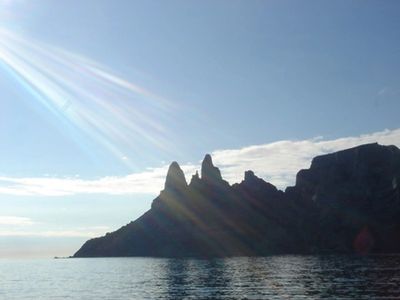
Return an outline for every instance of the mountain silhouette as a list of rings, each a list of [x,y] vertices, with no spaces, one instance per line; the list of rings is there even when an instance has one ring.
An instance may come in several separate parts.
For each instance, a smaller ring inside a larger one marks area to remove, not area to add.
[[[328,253],[387,253],[400,252],[400,150],[394,146],[383,146],[376,143],[360,146],[330,154],[315,157],[312,161],[310,168],[298,172],[295,186],[286,188],[285,192],[279,190],[273,185],[256,176],[252,171],[246,171],[243,182],[231,185],[222,178],[220,170],[213,165],[211,156],[207,154],[202,162],[201,177],[196,172],[188,185],[179,164],[174,161],[169,167],[164,189],[153,202],[150,210],[136,220],[112,233],[88,241],[75,253],[74,257],[148,256],[165,257],[205,257],[256,256],[289,253],[297,254]]]

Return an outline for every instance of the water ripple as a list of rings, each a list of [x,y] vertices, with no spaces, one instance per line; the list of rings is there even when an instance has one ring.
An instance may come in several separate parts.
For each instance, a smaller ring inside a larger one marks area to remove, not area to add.
[[[0,260],[0,299],[165,299],[400,299],[400,255],[381,255],[364,257],[356,256],[276,256],[257,258],[236,258],[205,260],[189,259],[125,258],[108,258],[53,260]]]

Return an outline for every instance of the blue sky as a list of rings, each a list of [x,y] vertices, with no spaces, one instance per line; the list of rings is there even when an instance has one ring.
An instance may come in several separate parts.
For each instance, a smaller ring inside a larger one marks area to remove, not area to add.
[[[400,101],[400,2],[394,1],[90,1],[0,0],[0,241],[0,256],[69,255],[88,237],[116,229],[143,213],[162,186],[168,163],[174,160],[181,162],[188,177],[194,172],[205,153],[212,153],[226,178],[231,182],[240,181],[245,168],[252,167],[260,176],[282,188],[293,183],[296,171],[307,166],[313,156],[366,142],[400,145],[399,121]],[[38,251],[45,244],[48,252]]]

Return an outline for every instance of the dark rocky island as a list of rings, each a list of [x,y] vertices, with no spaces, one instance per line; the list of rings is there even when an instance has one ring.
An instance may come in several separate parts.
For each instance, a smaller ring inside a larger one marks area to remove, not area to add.
[[[294,253],[303,254],[310,253],[389,253],[400,252],[400,150],[394,146],[383,146],[376,144],[368,144],[334,153],[315,157],[309,169],[300,171],[297,175],[295,186],[287,188],[285,192],[259,178],[251,171],[245,172],[244,180],[238,184],[231,185],[222,178],[219,169],[214,166],[210,155],[205,156],[201,169],[201,177],[196,173],[187,184],[184,174],[177,163],[173,162],[169,168],[164,189],[153,202],[151,209],[139,218],[116,231],[99,238],[88,240],[73,257],[149,256],[170,257],[201,257],[256,256],[273,254]]]

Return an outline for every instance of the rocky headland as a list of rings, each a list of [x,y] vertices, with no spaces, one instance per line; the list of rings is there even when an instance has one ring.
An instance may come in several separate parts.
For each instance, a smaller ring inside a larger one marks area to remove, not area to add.
[[[139,218],[116,231],[88,241],[75,253],[74,257],[152,256],[157,257],[203,257],[258,256],[274,254],[356,253],[360,254],[400,252],[400,150],[394,146],[383,146],[375,143],[361,146],[314,158],[309,169],[298,171],[295,186],[287,188],[284,192],[255,175],[252,171],[246,171],[243,182],[231,185],[223,179],[219,169],[214,166],[210,155],[206,155],[201,165],[201,177],[197,172],[188,183],[178,163],[174,162],[170,165],[163,190],[153,202],[150,210]]]

